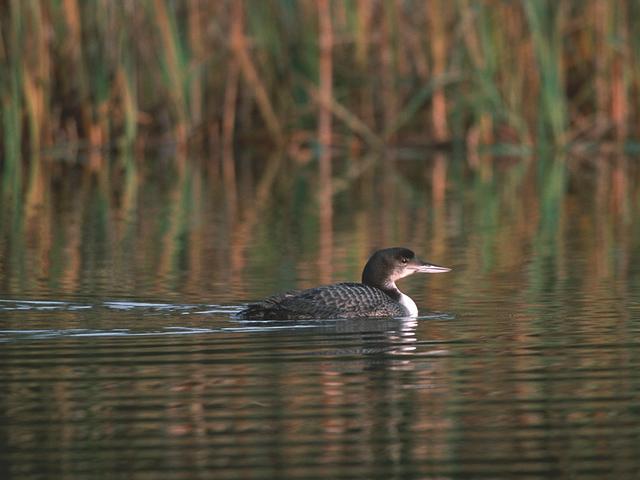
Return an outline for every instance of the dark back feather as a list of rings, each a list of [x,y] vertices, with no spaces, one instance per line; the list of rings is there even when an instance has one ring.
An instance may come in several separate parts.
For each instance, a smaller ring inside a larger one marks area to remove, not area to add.
[[[260,302],[247,305],[244,310],[239,313],[239,318],[246,319],[284,320],[301,319],[355,318],[360,317],[392,317],[403,316],[407,314],[405,308],[383,291],[377,288],[358,283],[340,283],[299,291],[290,291],[267,298]]]

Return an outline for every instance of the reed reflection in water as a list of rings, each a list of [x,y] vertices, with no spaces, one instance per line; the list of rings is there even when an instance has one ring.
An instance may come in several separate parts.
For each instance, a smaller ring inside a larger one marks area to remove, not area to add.
[[[118,476],[130,478],[369,478],[633,477],[640,468],[637,452],[640,420],[639,269],[635,261],[640,246],[638,168],[631,158],[480,159],[473,168],[451,156],[419,153],[416,160],[400,149],[388,158],[333,159],[331,255],[323,254],[317,167],[282,156],[267,157],[245,153],[235,158],[237,190],[230,196],[222,171],[208,161],[166,162],[166,169],[149,170],[126,158],[113,161],[111,169],[92,172],[71,164],[42,162],[30,175],[23,194],[0,210],[0,379],[5,393],[0,400],[2,473],[8,478],[77,478]],[[402,288],[416,300],[422,316],[415,320],[240,322],[231,318],[241,303],[289,288],[314,286],[325,281],[324,261],[330,274],[326,281],[357,280],[368,255],[377,246],[409,245],[425,258],[454,268],[450,275],[405,279]]]

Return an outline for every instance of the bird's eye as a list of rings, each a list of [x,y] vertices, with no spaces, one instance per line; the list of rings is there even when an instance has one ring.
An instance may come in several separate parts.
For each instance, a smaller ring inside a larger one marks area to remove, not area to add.
[[[406,258],[402,258],[401,261],[403,264],[407,264],[408,263],[408,259]]]

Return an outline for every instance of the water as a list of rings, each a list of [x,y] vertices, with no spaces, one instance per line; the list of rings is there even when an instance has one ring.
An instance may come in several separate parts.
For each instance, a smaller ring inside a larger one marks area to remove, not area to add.
[[[0,458],[1,478],[178,478],[246,479],[251,478],[638,478],[640,472],[640,271],[634,262],[640,246],[637,218],[640,194],[633,165],[602,159],[607,168],[575,163],[540,165],[514,160],[475,173],[447,159],[446,189],[440,190],[442,160],[429,159],[371,170],[335,195],[334,229],[323,232],[313,201],[312,169],[279,170],[265,188],[263,171],[241,174],[237,206],[229,206],[218,179],[196,169],[160,179],[141,171],[104,181],[79,176],[80,188],[66,189],[47,179],[14,209],[2,208],[0,239]],[[405,278],[400,286],[416,300],[422,314],[418,319],[332,320],[293,322],[242,322],[232,318],[243,302],[283,289],[357,278],[368,253],[376,246],[409,245],[430,261],[454,268],[449,274]],[[318,253],[328,236],[330,260]]]

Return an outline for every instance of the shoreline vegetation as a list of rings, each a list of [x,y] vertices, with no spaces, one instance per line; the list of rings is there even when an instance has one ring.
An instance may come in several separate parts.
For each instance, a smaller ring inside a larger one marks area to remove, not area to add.
[[[14,170],[46,153],[135,148],[170,143],[179,150],[220,151],[223,167],[235,142],[284,146],[290,151],[314,145],[360,150],[392,145],[444,148],[459,146],[472,153],[493,145],[511,145],[527,150],[547,146],[571,149],[605,145],[623,151],[640,127],[637,105],[640,99],[640,5],[630,1],[581,0],[459,1],[432,0],[337,1],[151,1],[5,1],[0,3],[0,96],[2,108],[0,143],[4,169]],[[323,159],[322,175],[331,175]],[[90,162],[101,168],[100,156]]]

